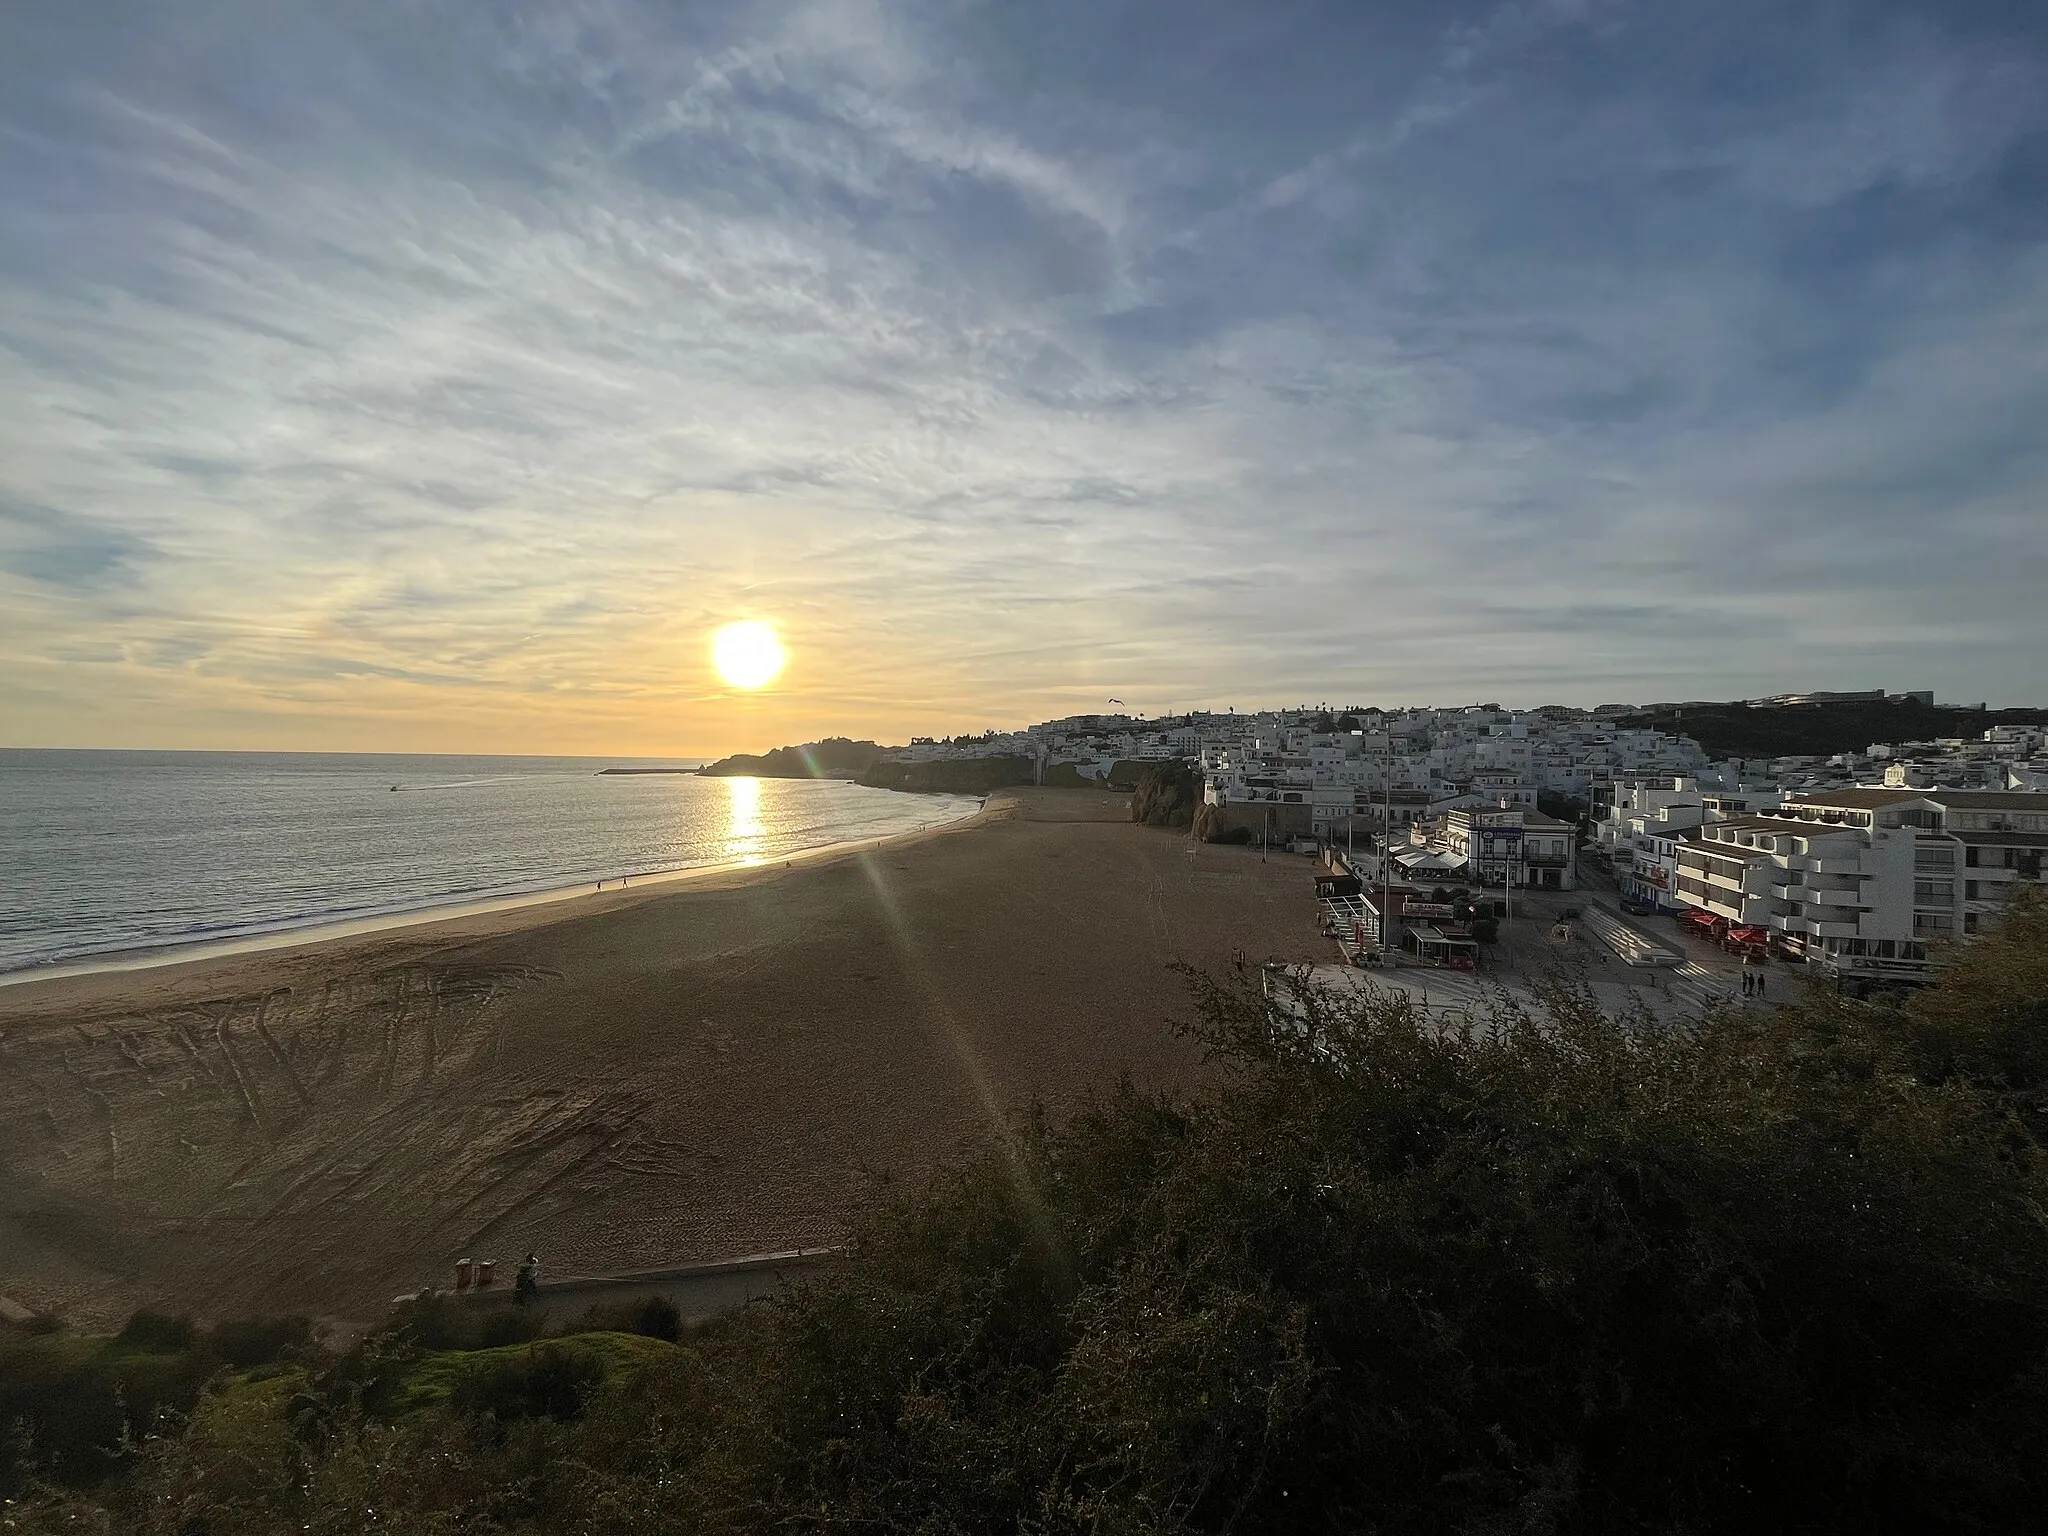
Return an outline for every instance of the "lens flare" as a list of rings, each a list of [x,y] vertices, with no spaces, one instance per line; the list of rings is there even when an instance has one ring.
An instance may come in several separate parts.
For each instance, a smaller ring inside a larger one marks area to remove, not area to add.
[[[721,679],[730,687],[748,690],[763,688],[778,676],[786,663],[786,653],[772,625],[761,621],[743,621],[724,626],[713,636],[712,653],[714,666]]]

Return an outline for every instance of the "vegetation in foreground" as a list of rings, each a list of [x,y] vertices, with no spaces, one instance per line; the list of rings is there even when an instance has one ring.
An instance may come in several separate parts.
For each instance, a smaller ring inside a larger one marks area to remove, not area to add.
[[[347,1354],[246,1372],[223,1366],[182,1427],[144,1440],[96,1487],[31,1489],[0,1514],[5,1529],[225,1536],[256,1532],[1151,1531],[1977,1531],[2033,1528],[2048,1491],[2048,1200],[2040,1140],[2048,1105],[2048,913],[2033,902],[1997,938],[1960,955],[1946,983],[1893,1008],[1816,994],[1772,1016],[1719,1013],[1689,1032],[1604,1016],[1569,985],[1550,992],[1541,1019],[1505,1010],[1484,1030],[1444,1037],[1395,999],[1350,1009],[1305,996],[1283,1027],[1251,977],[1197,985],[1198,1031],[1226,1068],[1218,1092],[1194,1102],[1124,1090],[1059,1129],[1035,1119],[925,1193],[877,1207],[846,1275],[673,1343],[599,1335],[453,1350],[429,1310]]]

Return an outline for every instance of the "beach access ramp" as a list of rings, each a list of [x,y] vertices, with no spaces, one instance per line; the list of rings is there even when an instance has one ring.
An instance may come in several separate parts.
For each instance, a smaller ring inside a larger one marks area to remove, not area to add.
[[[1627,965],[1642,967],[1676,967],[1684,963],[1686,957],[1674,948],[1664,945],[1642,933],[1599,905],[1589,903],[1581,909],[1580,921]]]

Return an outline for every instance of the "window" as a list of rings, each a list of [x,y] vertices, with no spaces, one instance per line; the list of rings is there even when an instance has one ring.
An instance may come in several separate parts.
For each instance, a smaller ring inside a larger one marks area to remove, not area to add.
[[[1976,845],[1970,845],[1965,850],[1965,867],[1979,867],[1980,851]]]
[[[1979,922],[1978,913],[1965,913],[1963,921],[1963,933],[1968,934],[1976,934],[1979,930],[1978,926]]]
[[[1950,880],[1915,880],[1914,899],[1916,903],[1947,904],[1953,901],[1954,883]]]
[[[1953,846],[1920,844],[1915,847],[1915,870],[1950,870],[1954,868],[1954,851]]]
[[[1971,901],[1980,900],[1980,882],[1972,880],[1965,882],[1965,899]]]

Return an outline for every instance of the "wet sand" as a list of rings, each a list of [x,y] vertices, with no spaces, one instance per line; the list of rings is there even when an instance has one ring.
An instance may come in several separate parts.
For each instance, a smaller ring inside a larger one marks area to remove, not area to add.
[[[148,1304],[215,1316],[286,1310],[360,1319],[398,1292],[442,1279],[458,1255],[513,1260],[533,1247],[555,1275],[652,1267],[838,1241],[872,1173],[915,1179],[985,1136],[993,1118],[1042,1101],[1058,1112],[1128,1075],[1148,1085],[1191,1086],[1203,1069],[1170,1023],[1188,1012],[1176,960],[1219,969],[1238,948],[1253,958],[1321,959],[1306,859],[1214,846],[1190,856],[1185,836],[1129,825],[1121,798],[1090,791],[1026,791],[994,800],[986,818],[828,859],[162,968],[46,980],[0,989],[0,1294],[93,1322]]]

